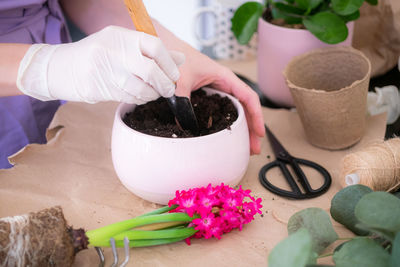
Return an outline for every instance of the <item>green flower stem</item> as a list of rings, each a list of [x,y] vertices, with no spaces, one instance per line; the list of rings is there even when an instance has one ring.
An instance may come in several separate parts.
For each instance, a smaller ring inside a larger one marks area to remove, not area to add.
[[[89,244],[92,246],[97,246],[97,242],[101,242],[103,240],[108,240],[112,237],[120,233],[131,229],[136,227],[150,224],[168,222],[190,222],[195,218],[189,216],[185,213],[168,213],[166,214],[149,215],[141,217],[137,217],[123,221],[100,228],[93,230],[87,231],[86,235],[89,239]]]
[[[133,228],[136,230],[148,230],[146,231],[159,230],[169,228],[175,228],[175,227],[180,225],[187,224],[187,222],[179,221],[174,221],[170,222],[165,222],[150,224],[137,227]]]
[[[170,211],[176,208],[177,207],[179,206],[177,205],[172,205],[171,207],[167,206],[165,206],[156,210],[154,210],[148,213],[138,216],[139,217],[144,217],[144,216],[160,214]]]
[[[177,238],[163,239],[159,239],[139,240],[134,240],[129,242],[129,246],[132,247],[142,247],[160,245],[174,243],[180,241],[181,241],[191,236],[189,235],[188,236]],[[116,247],[124,247],[123,241],[116,241]],[[106,246],[110,247],[110,243]]]
[[[120,243],[123,244],[124,238],[127,237],[133,246],[137,246],[147,240],[156,240],[156,242],[160,242],[162,239],[166,239],[166,242],[177,242],[174,240],[178,239],[178,241],[193,235],[198,231],[191,227],[189,228],[172,229],[164,230],[152,231],[148,231],[132,230],[124,232],[114,236],[116,244]],[[105,247],[110,246],[110,240],[105,239],[97,242],[91,245],[98,247]],[[135,241],[141,241],[138,243]]]
[[[190,236],[197,232],[198,231],[191,227],[188,228],[174,229],[173,229],[150,231],[132,230],[121,233],[114,236],[115,241],[116,240],[122,240],[126,237],[130,240],[151,239],[156,239],[175,238],[184,237],[189,235]]]
[[[170,243],[182,240],[193,235],[198,231],[193,228],[181,228],[179,229],[173,229],[153,231],[148,231],[132,230],[121,233],[113,237],[115,240],[117,245],[120,244],[123,246],[123,241],[126,236],[130,241],[130,246],[138,247],[142,244],[148,244],[145,246],[149,246],[155,242],[158,243],[164,240],[166,243]],[[96,242],[94,245],[98,247],[106,247],[110,246],[110,241],[105,239],[101,241]],[[153,242],[146,243],[145,241],[153,241]]]

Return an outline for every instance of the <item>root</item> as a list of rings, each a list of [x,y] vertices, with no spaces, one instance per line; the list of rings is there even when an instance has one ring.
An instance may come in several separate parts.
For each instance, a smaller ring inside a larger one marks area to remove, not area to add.
[[[30,213],[26,215],[10,217],[0,219],[0,266],[71,266],[73,262],[75,254],[81,250],[87,248],[88,241],[84,233],[83,229],[74,230],[68,226],[64,217],[61,207],[56,207],[47,209],[34,213]]]

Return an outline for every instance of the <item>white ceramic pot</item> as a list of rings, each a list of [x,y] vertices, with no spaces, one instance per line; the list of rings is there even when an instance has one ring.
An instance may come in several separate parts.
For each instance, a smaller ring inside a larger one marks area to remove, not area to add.
[[[152,136],[133,130],[122,121],[123,116],[135,108],[134,104],[120,104],[116,111],[112,134],[112,160],[117,174],[124,186],[139,197],[149,201],[161,204],[167,204],[175,195],[176,190],[182,190],[195,187],[206,186],[210,183],[214,185],[222,183],[234,186],[238,184],[245,173],[249,162],[249,138],[247,124],[243,108],[239,101],[230,95],[209,88],[205,90],[209,95],[217,93],[223,96],[228,96],[233,102],[238,111],[238,119],[231,125],[230,130],[226,129],[210,135],[190,138],[169,138]]]

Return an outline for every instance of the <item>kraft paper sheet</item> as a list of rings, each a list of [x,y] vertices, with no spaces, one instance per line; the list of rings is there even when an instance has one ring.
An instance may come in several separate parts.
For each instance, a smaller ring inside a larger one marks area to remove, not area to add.
[[[386,0],[382,1],[378,1],[378,6],[370,5],[365,1],[360,10],[360,18],[355,21],[354,33],[352,45],[355,48],[360,50],[368,57],[372,64],[371,77],[375,77],[386,73],[398,64],[400,53],[400,1],[396,0]]]
[[[110,150],[111,134],[114,112],[117,105],[113,103],[94,104],[68,103],[58,110],[48,132],[49,143],[45,145],[31,144],[9,159],[16,167],[8,170],[0,170],[0,217],[19,215],[57,205],[62,206],[66,218],[70,224],[77,228],[82,227],[89,230],[145,213],[159,206],[142,200],[129,192],[119,181],[113,169]],[[385,128],[385,115],[380,115],[369,118],[365,137],[357,145],[347,150],[335,151],[322,150],[312,146],[307,141],[297,113],[279,109],[274,110],[263,108],[265,121],[292,155],[314,161],[326,167],[333,177],[333,183],[328,192],[317,198],[309,200],[290,200],[274,195],[262,187],[258,180],[258,172],[262,166],[274,159],[270,144],[264,139],[262,145],[262,155],[252,156],[247,171],[240,184],[247,189],[251,189],[254,195],[263,199],[263,216],[259,215],[241,231],[236,230],[223,236],[221,240],[210,239],[193,240],[191,247],[182,242],[155,247],[130,249],[131,260],[128,266],[267,266],[267,257],[272,248],[281,240],[287,237],[286,223],[292,214],[307,207],[319,207],[329,212],[331,198],[341,188],[339,182],[339,162],[346,153],[359,148],[373,140],[383,139]],[[99,260],[95,250],[91,249],[78,253],[74,266],[97,266]],[[341,237],[351,235],[345,228],[334,222],[335,228]],[[106,266],[111,264],[113,258],[110,248],[105,248]],[[318,185],[318,177],[316,173],[305,171],[314,185]],[[276,171],[273,179],[276,183],[284,185],[281,175]],[[118,251],[123,258],[123,249]],[[327,259],[322,263],[331,261]]]

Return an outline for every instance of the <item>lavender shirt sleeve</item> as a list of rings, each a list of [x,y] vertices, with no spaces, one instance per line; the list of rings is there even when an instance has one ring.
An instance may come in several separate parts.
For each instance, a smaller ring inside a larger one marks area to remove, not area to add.
[[[58,0],[0,0],[0,43],[47,43],[54,44],[70,42],[70,36]],[[60,104],[60,101],[51,101],[43,102],[27,96],[0,97],[0,169],[13,167],[9,163],[7,157],[15,153],[25,146],[30,143],[46,143],[45,132],[53,116]]]

